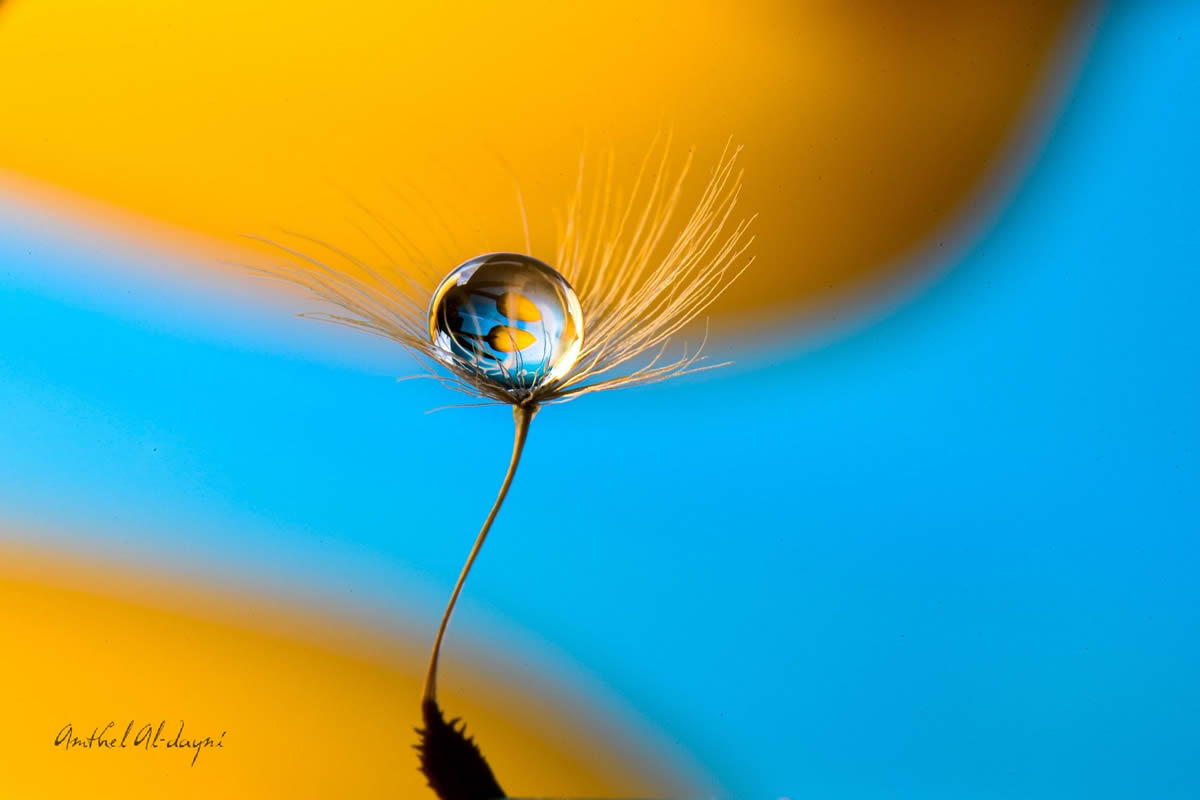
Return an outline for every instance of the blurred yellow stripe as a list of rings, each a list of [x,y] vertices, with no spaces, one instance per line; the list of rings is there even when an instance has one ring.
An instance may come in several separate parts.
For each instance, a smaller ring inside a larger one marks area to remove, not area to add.
[[[1071,2],[1012,3],[1007,0],[841,3],[822,1],[607,3],[372,2],[335,6],[313,0],[285,3],[159,0],[14,1],[0,18],[0,166],[220,240],[282,226],[366,249],[348,218],[364,219],[326,179],[334,180],[399,224],[446,268],[480,251],[524,248],[509,169],[522,179],[539,255],[551,253],[552,213],[566,202],[580,148],[613,146],[628,178],[660,122],[674,127],[680,145],[697,145],[703,163],[713,160],[729,135],[747,146],[745,209],[759,212],[759,265],[722,301],[724,310],[779,305],[826,295],[880,276],[958,210],[998,161],[1065,36]],[[429,209],[447,216],[448,236]]]
[[[5,798],[432,797],[418,775],[414,750],[424,643],[398,642],[293,610],[265,606],[151,575],[0,548],[0,627],[4,641],[0,675],[5,697],[0,737],[0,792]],[[481,665],[447,664],[441,699],[450,716],[464,716],[507,791],[516,795],[653,796],[686,791],[659,766],[651,768],[629,756],[633,743],[617,744],[601,735],[577,705],[535,696],[528,687],[513,686]],[[55,739],[68,724],[81,739],[113,720],[108,736],[122,737],[133,722],[124,748],[54,746]],[[185,737],[211,737],[224,745],[193,750],[170,748],[182,720]],[[133,745],[142,726],[166,722],[158,748]]]

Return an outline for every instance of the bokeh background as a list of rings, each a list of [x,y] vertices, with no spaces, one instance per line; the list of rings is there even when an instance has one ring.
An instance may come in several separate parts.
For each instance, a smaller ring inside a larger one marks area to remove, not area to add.
[[[592,396],[539,415],[520,475],[459,607],[444,656],[443,705],[466,718],[511,795],[798,797],[1195,797],[1200,788],[1194,721],[1200,712],[1200,516],[1196,288],[1200,9],[1193,3],[812,3],[400,4],[7,2],[0,4],[0,622],[5,713],[0,728],[0,788],[15,796],[424,796],[411,748],[420,670],[437,615],[505,467],[512,425],[504,408],[421,412],[456,400],[433,384],[393,381],[414,369],[395,345],[292,316],[320,305],[227,264],[256,258],[240,235],[296,230],[360,251],[374,213],[394,223],[446,270],[480,251],[524,248],[516,184],[528,210],[534,254],[548,257],[578,170],[611,153],[624,186],[659,132],[698,158],[692,198],[729,137],[745,147],[742,210],[756,214],[756,265],[712,311],[712,351],[735,366],[647,389]],[[227,743],[201,755],[54,748],[58,730],[161,720]]]

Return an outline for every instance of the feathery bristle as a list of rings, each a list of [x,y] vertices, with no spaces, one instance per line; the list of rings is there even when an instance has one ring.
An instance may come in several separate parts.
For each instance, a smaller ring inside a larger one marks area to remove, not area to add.
[[[660,150],[656,142],[643,160],[629,195],[621,199],[614,184],[615,158],[610,150],[595,181],[588,185],[584,157],[580,159],[575,189],[561,227],[555,267],[573,284],[583,311],[584,343],[572,371],[556,381],[540,381],[512,388],[484,380],[469,368],[443,359],[428,334],[428,301],[441,275],[415,244],[396,225],[351,199],[378,229],[374,235],[360,227],[360,233],[378,250],[381,261],[376,264],[324,241],[298,233],[284,232],[284,240],[249,237],[272,247],[281,260],[251,269],[262,275],[295,284],[347,313],[314,312],[303,315],[390,338],[406,348],[429,374],[449,389],[489,402],[547,404],[566,402],[587,393],[650,383],[721,366],[703,363],[707,331],[698,348],[666,360],[671,340],[702,313],[754,262],[745,255],[754,238],[747,233],[754,217],[734,220],[742,176],[733,169],[741,149],[727,144],[695,206],[672,239],[670,232],[694,158],[690,151],[673,181],[669,180],[670,136]],[[518,188],[522,227],[529,247],[529,220]],[[377,237],[384,236],[403,258],[403,268]],[[454,236],[441,217],[437,218],[448,236]]]

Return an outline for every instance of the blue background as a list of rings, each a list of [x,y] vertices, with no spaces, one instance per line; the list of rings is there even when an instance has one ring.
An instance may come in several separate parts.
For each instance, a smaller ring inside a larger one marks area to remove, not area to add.
[[[1164,2],[1115,4],[1103,16],[1078,78],[1027,175],[947,275],[900,306],[819,348],[793,338],[740,347],[735,367],[683,382],[590,397],[540,414],[513,492],[471,582],[453,634],[517,652],[524,643],[625,702],[696,757],[732,795],[744,797],[1200,797],[1200,512],[1197,149],[1200,133],[1200,5]],[[146,291],[85,233],[66,235],[12,212],[0,225],[0,519],[45,530],[53,546],[150,559],[245,583],[293,588],[382,617],[428,618],[438,607],[499,481],[511,441],[506,408],[420,413],[456,399],[429,382],[393,383],[412,369],[386,345],[264,311],[161,285]]]

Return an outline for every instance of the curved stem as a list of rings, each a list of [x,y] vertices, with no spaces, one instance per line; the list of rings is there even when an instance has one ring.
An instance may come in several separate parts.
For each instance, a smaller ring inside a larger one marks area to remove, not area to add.
[[[513,405],[513,412],[515,427],[514,443],[510,462],[496,499],[477,537],[457,580],[441,620],[434,642],[424,684],[423,701],[436,701],[436,676],[441,645],[449,621],[466,578],[484,542],[492,524],[507,494],[519,463],[532,419],[537,410],[537,406],[523,406]]]

